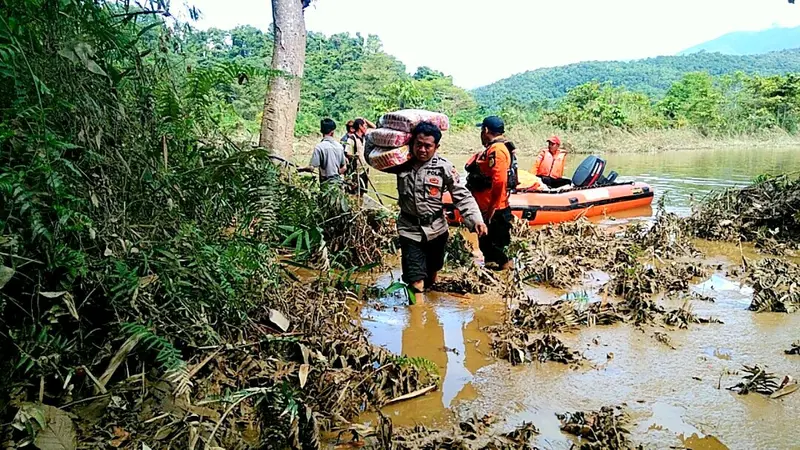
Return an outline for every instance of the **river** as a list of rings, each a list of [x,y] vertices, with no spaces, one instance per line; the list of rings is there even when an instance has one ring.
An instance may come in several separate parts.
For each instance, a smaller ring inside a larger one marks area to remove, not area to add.
[[[762,364],[778,375],[800,376],[800,358],[782,353],[800,336],[800,314],[754,313],[747,310],[753,291],[724,276],[724,269],[705,280],[698,280],[692,289],[715,298],[715,303],[694,301],[694,313],[722,319],[723,325],[696,325],[687,330],[669,330],[675,350],[659,344],[646,332],[627,324],[590,328],[560,336],[567,344],[581,351],[591,364],[580,369],[553,362],[515,367],[489,356],[488,336],[481,329],[500,321],[505,302],[497,296],[464,296],[430,293],[426,303],[405,308],[402,298],[380,299],[388,308],[362,310],[362,320],[374,343],[401,354],[426,357],[438,365],[443,384],[436,392],[384,409],[398,426],[418,424],[446,426],[475,414],[491,414],[503,419],[508,428],[530,420],[542,431],[535,444],[541,448],[568,449],[576,440],[561,433],[555,413],[597,409],[606,405],[625,405],[631,417],[631,439],[649,448],[738,449],[775,449],[800,448],[800,394],[796,393],[774,401],[757,394],[741,396],[724,388],[737,383],[741,376],[732,374],[746,364]],[[622,178],[642,180],[654,187],[657,197],[667,195],[669,210],[685,215],[690,209],[691,200],[713,189],[745,184],[760,174],[800,171],[800,150],[751,151],[723,150],[607,155],[608,169],[618,171]],[[697,242],[709,261],[729,266],[739,262],[740,249],[733,245]],[[554,301],[566,292],[534,287],[530,294],[542,302]],[[393,177],[382,174],[376,178],[379,192],[394,193]],[[400,276],[399,269],[378,279],[381,286]],[[575,167],[583,155],[572,155],[567,167]],[[521,167],[529,167],[533,156],[521,158]],[[449,158],[461,168],[466,156]],[[749,257],[760,257],[749,248],[743,249]]]
[[[692,198],[700,199],[711,190],[747,184],[759,175],[800,171],[800,149],[784,149],[773,150],[754,150],[732,149],[674,151],[655,153],[622,153],[600,154],[607,162],[606,174],[613,170],[620,174],[619,181],[639,180],[650,184],[655,190],[655,204],[661,196],[667,195],[667,210],[681,214],[688,214]],[[396,196],[395,176],[374,171],[373,179],[379,192]],[[571,174],[580,162],[588,155],[568,155],[565,174]],[[445,155],[462,173],[468,154]],[[519,168],[531,169],[535,155],[527,154],[519,157]]]

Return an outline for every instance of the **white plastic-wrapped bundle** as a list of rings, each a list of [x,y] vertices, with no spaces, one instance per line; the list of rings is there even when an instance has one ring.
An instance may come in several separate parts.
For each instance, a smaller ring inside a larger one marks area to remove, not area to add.
[[[409,132],[405,132],[387,128],[376,128],[378,129],[369,130],[367,134],[367,140],[369,141],[375,146],[387,148],[397,148],[408,144],[411,136]]]
[[[410,133],[417,124],[424,121],[432,123],[437,126],[443,131],[449,129],[449,119],[447,115],[440,113],[425,110],[413,109],[406,109],[385,114],[379,120],[378,126],[388,128],[399,131]]]
[[[368,153],[368,163],[377,170],[391,172],[409,161],[411,157],[408,146],[405,146],[397,148],[389,148],[375,147]]]

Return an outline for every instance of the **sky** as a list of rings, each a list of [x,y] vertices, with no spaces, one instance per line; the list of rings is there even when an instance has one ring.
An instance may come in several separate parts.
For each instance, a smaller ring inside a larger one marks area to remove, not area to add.
[[[760,30],[774,26],[800,26],[800,5],[790,5],[787,0],[682,0],[660,1],[636,0],[315,0],[305,13],[307,29],[328,35],[344,32],[379,35],[385,51],[401,60],[411,73],[419,66],[425,65],[453,76],[455,84],[469,90],[524,71],[590,60],[624,60],[671,54],[732,31]],[[272,20],[270,0],[184,0],[196,6],[203,15],[195,25],[201,29],[212,27],[225,29],[247,24],[266,30]]]

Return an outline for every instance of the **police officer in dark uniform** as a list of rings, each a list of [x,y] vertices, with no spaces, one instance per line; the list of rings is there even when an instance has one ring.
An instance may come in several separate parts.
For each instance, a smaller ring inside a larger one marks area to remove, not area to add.
[[[443,267],[445,250],[448,237],[448,224],[445,217],[442,196],[445,191],[449,191],[468,228],[482,236],[486,234],[487,229],[477,204],[470,192],[460,182],[458,172],[450,162],[436,153],[440,145],[441,132],[436,125],[423,121],[412,130],[410,148],[413,158],[406,169],[397,174],[397,186],[401,213],[397,221],[397,227],[400,237],[402,260],[403,279],[415,292],[422,292],[434,283],[438,272]]]

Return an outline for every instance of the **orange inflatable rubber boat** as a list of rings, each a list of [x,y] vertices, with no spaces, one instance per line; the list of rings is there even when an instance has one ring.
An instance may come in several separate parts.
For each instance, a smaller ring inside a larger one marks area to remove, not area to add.
[[[518,217],[528,221],[530,225],[543,225],[577,220],[581,217],[591,217],[615,213],[632,209],[650,206],[653,200],[653,191],[648,184],[640,182],[629,182],[583,188],[579,188],[558,192],[516,192],[511,194],[509,200],[512,213]],[[445,193],[443,198],[447,220],[452,225],[460,224],[462,219],[460,214],[453,204],[449,193]]]

